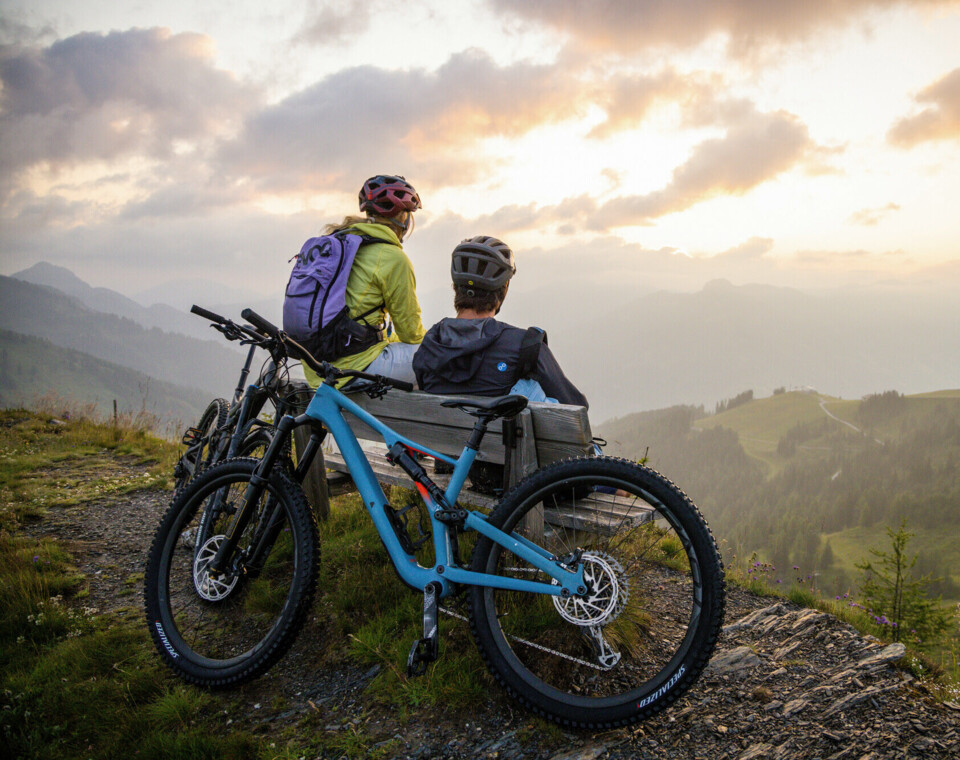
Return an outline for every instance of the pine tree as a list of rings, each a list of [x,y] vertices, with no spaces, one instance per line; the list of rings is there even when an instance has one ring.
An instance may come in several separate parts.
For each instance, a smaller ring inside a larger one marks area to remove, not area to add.
[[[910,572],[917,560],[917,555],[907,556],[906,547],[913,534],[906,531],[906,519],[902,519],[898,531],[887,526],[886,531],[891,541],[891,551],[869,550],[878,562],[876,566],[870,561],[855,564],[862,571],[861,592],[865,604],[872,612],[879,628],[889,629],[894,642],[909,637],[929,645],[937,640],[949,625],[948,617],[938,601],[927,598],[924,591],[934,581],[928,576],[914,578]]]

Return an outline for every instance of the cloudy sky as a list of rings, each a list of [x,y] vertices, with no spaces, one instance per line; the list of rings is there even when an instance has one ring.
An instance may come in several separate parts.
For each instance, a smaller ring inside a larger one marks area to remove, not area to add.
[[[518,290],[547,292],[559,281],[596,291],[696,290],[712,278],[813,288],[959,285],[960,267],[956,220],[960,182],[960,3],[955,0],[559,0],[293,1],[0,0],[0,273],[9,274],[43,260],[69,267],[86,281],[132,295],[187,281],[217,281],[247,295],[281,290],[289,258],[322,224],[356,211],[356,191],[368,174],[403,173],[419,190],[424,206],[407,246],[423,293],[448,287],[448,252],[461,238],[480,233],[503,237],[519,254]]]

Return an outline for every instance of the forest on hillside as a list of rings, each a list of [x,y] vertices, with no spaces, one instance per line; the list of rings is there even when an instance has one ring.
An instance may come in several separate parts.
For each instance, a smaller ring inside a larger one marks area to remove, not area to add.
[[[906,398],[894,391],[867,397],[856,406],[855,421],[862,433],[825,416],[821,420],[799,422],[778,437],[774,467],[748,454],[735,431],[722,425],[697,427],[705,416],[703,407],[680,406],[625,417],[605,425],[604,434],[612,440],[611,452],[635,458],[648,456],[648,464],[677,482],[697,502],[722,546],[727,561],[755,553],[766,562],[772,562],[786,582],[791,580],[794,566],[817,578],[821,587],[832,592],[856,587],[858,577],[852,566],[872,547],[857,545],[858,557],[843,556],[860,537],[882,536],[887,526],[897,527],[902,518],[916,535],[908,550],[918,556],[914,572],[935,579],[929,591],[952,600],[960,599],[960,572],[952,548],[960,531],[960,398]],[[740,403],[756,403],[740,396]]]

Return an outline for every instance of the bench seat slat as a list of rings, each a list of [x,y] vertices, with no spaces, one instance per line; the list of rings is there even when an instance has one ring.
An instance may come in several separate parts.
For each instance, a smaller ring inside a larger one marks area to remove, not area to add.
[[[652,512],[644,512],[638,513],[629,519],[599,512],[589,512],[581,509],[559,508],[544,509],[544,523],[548,525],[604,535],[611,535],[624,527],[631,527],[648,522],[652,519]]]

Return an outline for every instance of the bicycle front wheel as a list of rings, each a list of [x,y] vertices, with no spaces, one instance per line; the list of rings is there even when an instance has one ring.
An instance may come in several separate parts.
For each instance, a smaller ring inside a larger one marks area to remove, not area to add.
[[[489,517],[489,523],[506,532],[525,533],[572,569],[582,565],[587,594],[570,598],[481,587],[471,587],[471,625],[478,648],[492,673],[515,698],[537,713],[566,726],[599,729],[627,725],[653,715],[672,703],[695,682],[714,650],[723,619],[724,583],[721,561],[713,537],[695,506],[675,485],[653,471],[626,460],[602,457],[562,461],[536,472],[513,488]],[[481,536],[471,558],[473,571],[549,583],[551,579],[505,548]],[[542,514],[543,540],[530,532],[530,526],[539,524]]]
[[[210,688],[224,687],[249,681],[266,671],[289,648],[301,628],[311,605],[319,562],[316,526],[300,489],[278,471],[273,472],[224,574],[213,576],[206,569],[223,540],[259,462],[251,459],[233,459],[211,467],[176,496],[157,530],[145,570],[145,608],[150,633],[163,660],[185,681]]]

